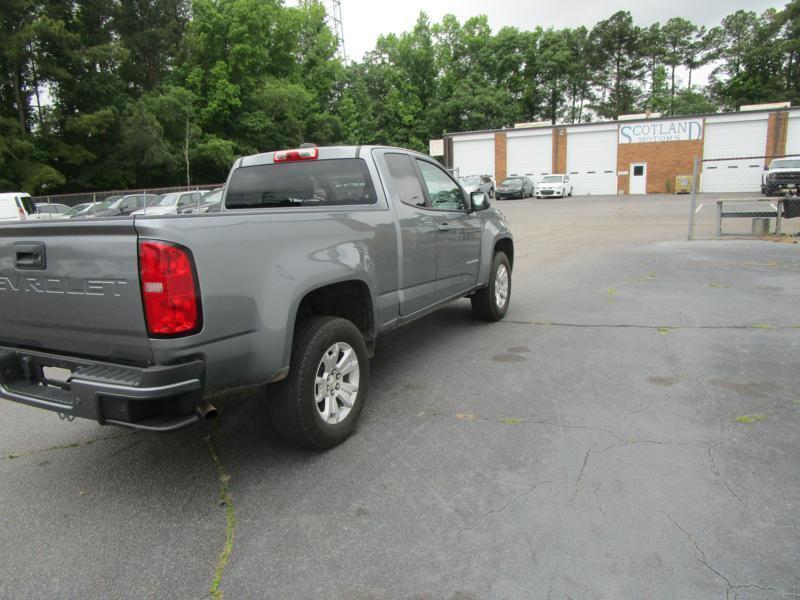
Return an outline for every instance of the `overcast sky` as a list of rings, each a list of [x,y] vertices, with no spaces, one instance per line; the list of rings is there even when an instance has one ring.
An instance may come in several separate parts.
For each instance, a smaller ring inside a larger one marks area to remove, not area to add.
[[[486,14],[494,32],[504,26],[513,26],[525,30],[533,29],[537,26],[559,28],[583,25],[588,27],[620,10],[629,10],[638,25],[649,25],[654,22],[664,22],[674,16],[682,16],[697,24],[709,26],[718,24],[723,17],[739,9],[751,10],[760,13],[769,7],[782,8],[786,2],[763,0],[673,0],[655,2],[651,0],[626,1],[622,0],[564,0],[547,2],[526,0],[341,0],[343,26],[348,59],[360,60],[365,52],[372,49],[379,35],[393,32],[400,33],[412,28],[420,11],[425,10],[432,22],[438,22],[447,13],[455,14],[461,21],[479,14]]]

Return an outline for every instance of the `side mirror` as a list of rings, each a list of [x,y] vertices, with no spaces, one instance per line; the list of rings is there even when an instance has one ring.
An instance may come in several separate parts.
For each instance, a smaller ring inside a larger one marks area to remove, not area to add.
[[[490,205],[488,196],[485,192],[479,191],[475,191],[470,193],[470,198],[473,211],[478,211],[487,209]]]

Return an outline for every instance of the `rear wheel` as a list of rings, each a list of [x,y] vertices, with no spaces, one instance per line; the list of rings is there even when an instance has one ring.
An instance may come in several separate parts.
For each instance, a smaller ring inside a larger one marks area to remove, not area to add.
[[[471,298],[473,312],[479,319],[487,321],[499,321],[505,316],[510,301],[511,285],[511,270],[508,258],[501,250],[494,254],[488,287],[478,290]]]
[[[270,387],[276,396],[269,401],[270,417],[279,433],[293,443],[318,449],[327,449],[340,443],[352,434],[366,399],[369,377],[369,366],[364,338],[358,328],[350,321],[336,317],[321,316],[309,318],[297,327],[292,353],[290,373],[285,380]]]

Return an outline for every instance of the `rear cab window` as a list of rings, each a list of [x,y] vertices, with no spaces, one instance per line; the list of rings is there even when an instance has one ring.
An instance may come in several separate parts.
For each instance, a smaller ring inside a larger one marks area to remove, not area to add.
[[[375,204],[377,197],[366,162],[359,158],[344,158],[256,165],[237,168],[231,176],[225,199],[226,209],[282,208],[293,207],[324,207]]]

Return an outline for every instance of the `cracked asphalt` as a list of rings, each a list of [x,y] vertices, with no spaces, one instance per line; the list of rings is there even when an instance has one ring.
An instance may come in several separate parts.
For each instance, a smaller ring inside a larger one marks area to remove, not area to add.
[[[464,300],[382,338],[372,365],[371,393],[357,433],[343,445],[321,455],[284,445],[267,425],[264,395],[228,398],[219,420],[171,435],[141,434],[78,421],[67,424],[49,413],[0,401],[0,598],[340,598],[344,599],[605,598],[800,598],[800,380],[800,245],[759,241],[685,241],[687,198],[588,198],[500,203],[515,232],[517,251],[510,310],[505,321],[490,325],[473,320]],[[709,216],[697,224],[701,233],[714,226]]]

